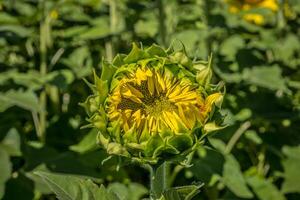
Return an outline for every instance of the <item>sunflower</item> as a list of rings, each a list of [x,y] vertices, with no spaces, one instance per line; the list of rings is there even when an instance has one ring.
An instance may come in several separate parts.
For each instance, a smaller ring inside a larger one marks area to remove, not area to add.
[[[112,64],[103,64],[101,78],[95,75],[95,85],[90,85],[94,92],[94,94],[88,98],[84,105],[89,115],[90,126],[95,127],[99,130],[99,142],[106,149],[109,154],[116,154],[132,158],[135,160],[146,162],[157,162],[160,157],[173,157],[179,154],[190,152],[201,143],[201,137],[205,132],[204,127],[209,122],[216,107],[216,105],[220,105],[223,97],[222,93],[212,87],[209,83],[211,75],[210,63],[200,62],[193,62],[186,56],[184,52],[176,52],[170,53],[154,45],[145,50],[140,49],[134,44],[132,51],[126,56],[117,55]]]
[[[262,25],[265,24],[267,16],[262,15],[264,14],[256,13],[255,10],[259,9],[263,9],[271,11],[272,13],[276,13],[278,11],[279,7],[277,0],[226,0],[229,4],[229,11],[232,13],[238,13],[242,12],[242,15],[244,19],[250,22],[254,23],[258,25]]]

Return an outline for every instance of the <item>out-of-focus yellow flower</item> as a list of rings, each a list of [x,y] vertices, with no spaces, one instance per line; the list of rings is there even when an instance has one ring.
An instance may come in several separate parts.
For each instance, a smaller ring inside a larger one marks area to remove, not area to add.
[[[58,18],[58,12],[56,10],[52,10],[50,13],[50,18],[55,20],[56,19]]]
[[[229,11],[232,13],[237,13],[246,12],[241,14],[246,21],[248,21],[258,25],[263,25],[266,21],[266,16],[263,15],[258,13],[254,12],[254,9],[266,9],[271,11],[275,14],[279,9],[279,5],[277,1],[278,0],[226,0],[226,1],[229,5]]]
[[[291,19],[295,19],[297,16],[296,12],[294,11],[292,7],[289,3],[288,0],[284,0],[283,7],[283,13],[286,18]]]
[[[263,25],[265,22],[265,20],[263,16],[259,14],[245,14],[243,17],[244,19],[250,22],[252,22],[258,25]]]

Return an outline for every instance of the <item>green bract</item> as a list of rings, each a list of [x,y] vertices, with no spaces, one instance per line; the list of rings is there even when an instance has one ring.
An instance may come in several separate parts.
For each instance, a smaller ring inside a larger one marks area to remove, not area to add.
[[[103,61],[101,74],[100,78],[94,72],[94,84],[88,83],[94,93],[82,105],[84,106],[88,115],[89,127],[94,127],[99,131],[98,142],[110,154],[122,156],[141,162],[156,163],[160,160],[182,160],[198,146],[202,143],[202,139],[208,132],[219,129],[217,120],[213,118],[213,112],[221,106],[223,95],[216,87],[209,84],[212,76],[211,61],[192,61],[183,50],[177,52],[172,49],[165,50],[155,44],[144,50],[134,44],[131,52],[127,55],[118,54],[111,63]]]

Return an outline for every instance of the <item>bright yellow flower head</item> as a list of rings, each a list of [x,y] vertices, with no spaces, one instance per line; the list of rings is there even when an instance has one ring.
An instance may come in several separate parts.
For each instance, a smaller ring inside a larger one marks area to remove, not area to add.
[[[109,106],[109,118],[111,121],[115,121],[121,118],[121,123],[124,130],[127,131],[132,127],[134,127],[141,137],[143,131],[148,133],[155,134],[160,132],[164,129],[169,129],[176,133],[187,129],[191,130],[195,126],[196,122],[203,122],[205,113],[200,111],[204,104],[204,100],[200,93],[196,89],[191,82],[184,82],[174,77],[169,73],[157,70],[152,70],[147,67],[143,68],[139,68],[134,72],[122,80],[117,87],[113,90],[112,95],[108,98]]]
[[[101,78],[95,76],[95,85],[91,86],[95,94],[89,97],[85,103],[85,107],[90,117],[89,121],[91,125],[99,130],[99,141],[109,154],[115,154],[129,157],[135,160],[146,162],[157,162],[160,157],[173,157],[178,154],[182,153],[186,154],[194,150],[201,142],[202,135],[206,133],[204,127],[211,120],[212,114],[218,104],[219,107],[223,96],[220,92],[214,90],[209,83],[211,76],[209,64],[204,62],[193,62],[182,52],[168,52],[155,45],[154,45],[143,51],[134,45],[132,51],[126,56],[117,56],[112,64],[103,64]]]
[[[277,0],[226,0],[227,3],[229,3],[229,11],[232,13],[242,13],[243,18],[247,21],[254,23],[258,25],[263,25],[266,21],[266,17],[268,17],[256,12],[255,13],[255,9],[264,9],[272,11],[274,13],[278,11],[279,7]]]

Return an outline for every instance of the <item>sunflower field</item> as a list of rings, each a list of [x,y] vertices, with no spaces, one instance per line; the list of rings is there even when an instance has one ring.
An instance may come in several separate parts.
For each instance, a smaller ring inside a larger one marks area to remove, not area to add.
[[[9,200],[210,200],[300,200],[300,0],[0,0],[0,199]]]

